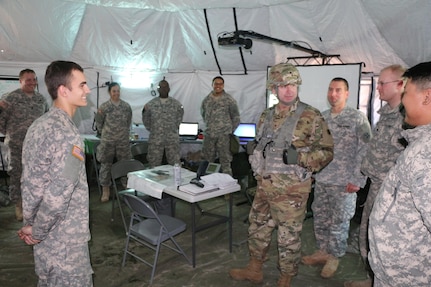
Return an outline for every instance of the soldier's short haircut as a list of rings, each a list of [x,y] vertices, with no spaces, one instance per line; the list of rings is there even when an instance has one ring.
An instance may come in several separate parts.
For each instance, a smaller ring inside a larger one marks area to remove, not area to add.
[[[111,82],[108,86],[108,92],[110,92],[112,88],[112,87],[116,86],[120,87],[120,84],[116,82]]]
[[[343,82],[345,84],[347,92],[348,90],[349,92],[349,85],[348,81],[344,78],[340,77],[336,77],[332,79],[331,82]]]
[[[419,90],[423,90],[426,89],[431,88],[431,62],[425,62],[418,64],[411,68],[406,71],[403,76],[404,77],[408,79],[413,83],[414,83]]]
[[[218,79],[222,80],[223,84],[224,82],[224,81],[223,77],[219,76],[217,76],[213,78],[212,83],[213,85],[214,83],[214,81]]]
[[[30,69],[24,69],[20,71],[19,75],[19,79],[23,79],[21,78],[25,75],[23,74],[29,73],[36,74],[34,70]]]
[[[158,87],[160,88],[160,84],[162,83],[166,83],[166,84],[169,89],[169,85],[168,80],[167,82],[164,78],[163,80],[159,81]]]
[[[61,85],[65,86],[70,89],[72,89],[71,84],[72,71],[77,70],[83,72],[83,68],[76,63],[68,61],[53,61],[47,68],[45,75],[45,83],[49,93],[52,99],[53,100],[57,99],[57,93],[58,89]]]
[[[401,78],[404,73],[405,73],[406,70],[407,69],[402,66],[398,64],[395,64],[388,66],[382,69],[381,72],[389,70],[387,71],[389,71]]]

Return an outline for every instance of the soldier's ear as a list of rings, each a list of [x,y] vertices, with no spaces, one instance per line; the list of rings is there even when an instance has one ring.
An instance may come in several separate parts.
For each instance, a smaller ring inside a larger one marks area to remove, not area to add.
[[[67,97],[69,89],[65,86],[64,85],[60,85],[58,89],[58,96],[61,97]]]

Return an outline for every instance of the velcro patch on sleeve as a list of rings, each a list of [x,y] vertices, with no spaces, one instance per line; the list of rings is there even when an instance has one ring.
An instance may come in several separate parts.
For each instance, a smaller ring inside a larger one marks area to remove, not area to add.
[[[84,152],[81,148],[76,145],[73,145],[72,151],[72,155],[79,159],[79,160],[84,161],[85,156]]]

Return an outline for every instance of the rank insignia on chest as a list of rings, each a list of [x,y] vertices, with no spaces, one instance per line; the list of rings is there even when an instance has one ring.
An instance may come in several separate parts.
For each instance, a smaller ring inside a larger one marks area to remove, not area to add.
[[[75,145],[74,145],[72,149],[72,155],[79,159],[79,160],[84,161],[85,156],[83,150],[79,147]]]

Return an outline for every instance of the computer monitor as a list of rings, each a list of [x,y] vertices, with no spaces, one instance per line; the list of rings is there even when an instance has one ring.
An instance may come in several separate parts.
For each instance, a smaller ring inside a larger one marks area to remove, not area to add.
[[[198,122],[181,122],[179,126],[179,134],[180,138],[191,139],[196,139],[198,135],[199,131],[199,126]]]
[[[241,145],[247,144],[247,142],[254,140],[256,135],[256,124],[254,123],[240,123],[234,132],[234,136],[235,135],[239,138],[240,142]]]

